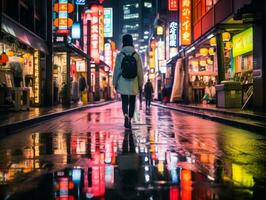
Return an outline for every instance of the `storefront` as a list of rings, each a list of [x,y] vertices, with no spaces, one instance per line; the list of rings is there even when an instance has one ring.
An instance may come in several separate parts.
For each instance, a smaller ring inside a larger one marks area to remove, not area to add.
[[[239,81],[241,83],[242,87],[242,104],[245,105],[249,99],[253,92],[253,28],[249,28],[237,34],[232,37],[232,56],[233,70],[232,70],[234,74],[233,76],[235,81]]]
[[[53,98],[54,104],[62,103],[63,104],[77,103],[80,99],[85,105],[88,101],[88,85],[87,74],[88,68],[89,56],[79,49],[73,46],[67,44],[61,48],[58,44],[54,46],[53,67],[53,89],[54,93]]]
[[[40,38],[39,38],[32,33],[28,31],[11,19],[3,15],[3,22],[2,26],[3,36],[0,42],[0,105],[1,109],[18,111],[21,110],[29,110],[30,106],[41,106],[43,98],[41,95],[43,82],[41,74],[42,68],[41,60],[45,55],[43,54],[48,52],[45,42]]]
[[[217,64],[216,47],[216,43],[213,43],[213,39],[206,39],[196,45],[192,47],[186,51],[187,80],[188,86],[187,98],[189,102],[194,103],[200,103],[205,102],[203,103],[211,102],[215,101],[215,85],[217,84],[218,68]]]

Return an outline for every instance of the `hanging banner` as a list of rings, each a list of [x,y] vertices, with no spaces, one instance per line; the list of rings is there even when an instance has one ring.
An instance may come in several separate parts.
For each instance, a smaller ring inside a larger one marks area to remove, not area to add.
[[[168,0],[168,10],[171,11],[177,11],[178,9],[178,0]]]
[[[181,0],[181,34],[181,45],[186,46],[191,44],[192,37],[191,39],[191,0]]]

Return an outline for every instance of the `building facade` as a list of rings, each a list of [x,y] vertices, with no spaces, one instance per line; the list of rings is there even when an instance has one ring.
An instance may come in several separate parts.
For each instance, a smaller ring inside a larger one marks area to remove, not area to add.
[[[212,90],[208,93],[215,102],[217,106],[226,108],[235,107],[245,109],[265,110],[266,103],[265,90],[265,50],[262,45],[266,43],[263,35],[265,32],[265,23],[262,19],[265,14],[264,4],[259,1],[225,0],[179,0],[179,35],[179,52],[176,57],[182,60],[176,63],[183,66],[185,73],[185,81],[183,93],[183,97],[187,103],[195,103],[210,102],[206,96],[206,89]]]
[[[1,3],[1,36],[0,40],[1,62],[0,66],[1,80],[1,98],[0,103],[2,107],[18,110],[27,109],[31,106],[40,106],[49,104],[49,94],[47,88],[49,88],[49,84],[52,80],[47,73],[51,67],[51,32],[48,31],[51,26],[49,14],[51,10],[51,5],[49,1],[27,0],[3,0]]]

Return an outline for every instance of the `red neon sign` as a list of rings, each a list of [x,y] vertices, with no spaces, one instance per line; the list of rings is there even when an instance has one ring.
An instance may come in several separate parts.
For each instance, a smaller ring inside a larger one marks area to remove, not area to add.
[[[181,0],[181,45],[190,45],[191,43],[191,9],[191,0]]]
[[[99,45],[100,41],[99,32],[99,9],[97,5],[92,5],[91,8],[91,31],[90,29],[91,37],[91,57],[93,58],[94,62],[98,64],[100,62]]]
[[[168,0],[168,10],[171,11],[177,11],[178,9],[178,0]]]

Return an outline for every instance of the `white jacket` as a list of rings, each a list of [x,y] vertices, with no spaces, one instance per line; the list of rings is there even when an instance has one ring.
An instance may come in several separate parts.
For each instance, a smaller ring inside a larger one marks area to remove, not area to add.
[[[122,48],[121,52],[117,55],[115,65],[113,76],[113,86],[116,87],[118,92],[123,95],[137,95],[139,92],[139,88],[141,88],[142,90],[144,76],[143,73],[143,68],[141,59],[138,53],[136,52],[134,55],[135,58],[137,62],[137,66],[138,70],[137,77],[133,79],[127,79],[123,78],[121,74],[122,74],[121,65],[123,57],[124,57],[122,53],[123,52],[128,55],[130,55],[135,51],[134,47],[130,46],[126,46]]]

